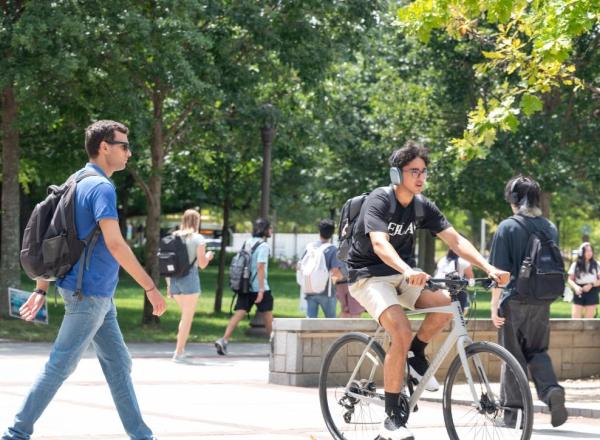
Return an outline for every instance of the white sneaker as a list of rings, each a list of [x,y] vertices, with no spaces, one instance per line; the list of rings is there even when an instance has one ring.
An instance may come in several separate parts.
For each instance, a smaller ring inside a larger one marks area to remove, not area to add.
[[[414,440],[413,434],[403,425],[398,424],[395,417],[387,417],[383,422],[379,432],[378,440]]]
[[[439,383],[433,375],[432,375],[425,385],[425,389],[428,391],[433,392],[438,391],[440,387]],[[421,375],[417,372],[415,370],[412,366],[409,366],[410,370],[410,374],[420,382],[423,376]]]
[[[185,363],[188,357],[187,353],[184,352],[180,354],[174,353],[171,360],[176,363]]]
[[[409,370],[411,375],[416,378],[418,382],[420,382],[424,374],[429,367],[428,361],[423,357],[415,357],[412,351],[408,351],[408,362],[410,370]],[[428,391],[434,392],[439,390],[440,386],[435,377],[432,375],[426,384],[425,389]],[[423,375],[417,372],[413,365],[423,371]]]
[[[225,338],[221,338],[216,341],[215,342],[215,347],[219,355],[227,355],[227,347],[228,343],[223,339]]]

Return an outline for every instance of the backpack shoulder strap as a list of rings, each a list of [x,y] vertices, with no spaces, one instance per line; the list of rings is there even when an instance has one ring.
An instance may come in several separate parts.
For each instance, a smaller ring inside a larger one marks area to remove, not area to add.
[[[384,189],[388,195],[389,201],[388,219],[391,219],[396,210],[397,206],[397,201],[393,185],[389,185],[389,186],[384,187]]]
[[[259,241],[253,245],[250,251],[250,255],[254,255],[253,254],[262,243],[266,243],[265,242],[261,240],[262,241]]]
[[[414,196],[414,206],[413,204],[415,215],[415,219],[417,226],[421,223],[425,216],[424,207],[425,202],[424,197],[420,194],[418,194]]]
[[[84,179],[88,177],[96,176],[101,177],[105,177],[95,170],[91,169],[84,169],[83,171],[76,175],[75,179],[76,183],[78,183]]]
[[[529,235],[533,234],[537,231],[535,229],[533,230],[529,227],[525,218],[519,215],[514,215],[510,217],[510,218],[516,221],[521,227],[527,231]]]

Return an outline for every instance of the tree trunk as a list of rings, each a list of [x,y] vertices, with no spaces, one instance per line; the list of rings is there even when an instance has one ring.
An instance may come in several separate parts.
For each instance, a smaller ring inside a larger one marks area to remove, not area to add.
[[[270,191],[271,169],[272,144],[275,133],[274,127],[266,126],[261,129],[261,136],[263,147],[263,162],[261,188],[261,194],[260,217],[264,218],[268,218],[270,203]]]
[[[164,140],[162,107],[164,98],[156,91],[153,96],[153,130],[151,142],[151,153],[152,163],[151,172],[148,183],[149,193],[146,194],[147,204],[148,210],[146,222],[146,269],[149,274],[154,280],[155,284],[158,284],[159,275],[157,254],[160,236],[161,192],[162,174],[164,159]],[[151,323],[158,324],[160,319],[152,314],[152,306],[144,294],[144,300],[143,323],[147,324]]]
[[[20,266],[19,262],[20,240],[20,195],[18,178],[20,149],[19,134],[16,123],[18,108],[13,87],[9,85],[2,90],[1,103],[2,159],[2,190],[0,211],[1,217],[0,278],[0,317],[6,317],[8,313],[7,287],[20,287]]]
[[[215,313],[220,313],[222,310],[222,302],[224,286],[226,247],[229,237],[229,217],[231,201],[231,196],[229,191],[225,191],[225,199],[223,205],[223,221],[219,262],[219,266],[216,291],[215,294],[214,307],[213,309]],[[227,177],[225,181],[228,182],[229,178]]]
[[[544,217],[549,218],[551,213],[551,193],[542,191],[540,197],[540,202],[541,206],[542,214]]]

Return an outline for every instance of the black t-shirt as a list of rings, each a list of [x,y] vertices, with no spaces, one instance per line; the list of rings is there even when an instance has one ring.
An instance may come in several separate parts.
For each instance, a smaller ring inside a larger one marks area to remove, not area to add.
[[[529,234],[514,218],[507,218],[501,222],[496,231],[492,240],[489,261],[492,265],[499,269],[507,271],[511,273],[510,282],[503,288],[507,295],[513,294],[522,261],[525,257],[529,239]],[[553,223],[543,217],[525,217],[525,221],[528,227],[532,230],[539,230],[544,232],[550,236],[558,246],[558,234],[556,228]]]
[[[402,259],[411,267],[415,267],[413,248],[416,229],[427,229],[434,235],[452,226],[434,203],[422,196],[424,216],[419,225],[416,224],[416,217],[414,207],[414,198],[408,206],[404,207],[397,201],[395,213],[390,217],[389,212],[392,201],[391,196],[385,188],[378,188],[368,195],[362,207],[356,224],[348,260],[349,274],[349,281],[354,283],[357,279],[375,276],[384,276],[398,274],[397,270],[384,263],[374,252],[369,234],[371,232],[385,232],[389,234],[390,242]]]

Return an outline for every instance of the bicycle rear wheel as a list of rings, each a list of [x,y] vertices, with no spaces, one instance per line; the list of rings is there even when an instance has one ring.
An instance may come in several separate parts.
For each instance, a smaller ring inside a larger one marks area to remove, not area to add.
[[[385,418],[383,382],[383,365],[385,353],[380,345],[374,340],[365,355],[358,369],[356,367],[365,349],[372,338],[365,334],[359,333],[349,333],[336,340],[325,356],[321,368],[319,383],[319,394],[321,409],[326,425],[333,438],[337,440],[373,440],[378,434],[380,425]],[[352,376],[355,369],[357,370],[354,378]]]
[[[533,407],[531,393],[526,375],[517,361],[507,350],[497,344],[486,342],[477,342],[466,347],[468,368],[471,374],[478,399],[474,402],[459,355],[453,361],[448,371],[444,385],[443,406],[444,419],[450,440],[460,440],[488,438],[493,439],[527,440],[531,437],[533,418]]]

